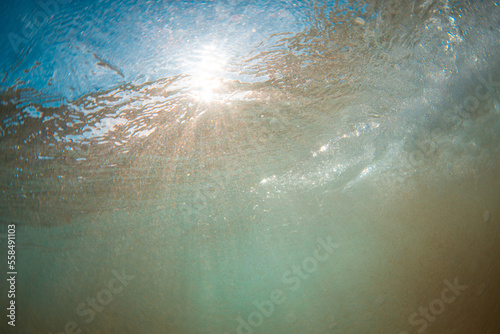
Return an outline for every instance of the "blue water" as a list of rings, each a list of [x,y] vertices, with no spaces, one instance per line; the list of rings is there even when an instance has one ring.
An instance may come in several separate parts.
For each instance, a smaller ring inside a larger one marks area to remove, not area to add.
[[[113,1],[68,2],[63,4],[48,1],[46,7],[30,0],[10,5],[2,12],[12,20],[2,27],[2,71],[10,71],[15,63],[23,59],[23,64],[7,75],[5,86],[12,86],[19,77],[32,88],[70,100],[85,94],[131,82],[136,83],[154,80],[186,72],[185,57],[192,57],[195,49],[211,44],[235,58],[245,56],[257,45],[274,33],[297,32],[305,27],[305,5],[298,2],[255,2],[248,4],[241,2],[198,2],[184,1],[162,2],[141,2],[133,1],[117,3]],[[99,67],[93,54],[108,62],[120,71]],[[42,64],[26,76],[23,71],[30,68],[35,60]],[[49,8],[50,17],[43,16],[44,8]],[[51,78],[54,84],[49,87],[45,86]],[[33,24],[40,24],[37,28],[29,30]]]
[[[498,281],[500,105],[498,52],[500,40],[498,3],[491,1],[321,1],[62,1],[50,0],[2,3],[0,136],[1,306],[4,312],[0,333],[494,333],[500,330]],[[16,276],[15,297],[9,296],[8,231],[15,224]],[[16,306],[14,324],[6,315],[13,299]]]

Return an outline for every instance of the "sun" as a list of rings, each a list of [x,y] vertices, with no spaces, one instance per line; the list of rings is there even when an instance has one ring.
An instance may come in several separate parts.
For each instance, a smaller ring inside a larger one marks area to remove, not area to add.
[[[212,45],[205,46],[194,52],[194,56],[185,62],[185,66],[189,75],[188,89],[191,96],[197,100],[203,102],[210,102],[222,99],[222,95],[217,92],[221,90],[224,81],[223,78],[227,62],[227,58],[226,54],[219,50],[217,48],[213,43]]]

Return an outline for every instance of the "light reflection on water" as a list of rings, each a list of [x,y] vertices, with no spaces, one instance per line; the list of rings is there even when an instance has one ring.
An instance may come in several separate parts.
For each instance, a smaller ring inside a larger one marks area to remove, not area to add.
[[[280,275],[315,249],[317,236],[334,235],[339,255],[291,298],[279,313],[260,328],[263,333],[324,333],[326,329],[357,333],[408,329],[406,315],[419,300],[415,295],[433,296],[414,287],[424,281],[433,286],[461,274],[473,284],[477,277],[487,281],[488,256],[497,249],[477,247],[481,240],[488,245],[498,234],[498,227],[470,224],[478,216],[495,222],[497,200],[499,123],[497,79],[498,32],[489,28],[498,10],[494,3],[465,3],[454,6],[440,1],[340,3],[336,9],[307,2],[267,2],[237,6],[236,2],[209,1],[200,5],[189,3],[141,4],[134,8],[129,2],[104,9],[95,4],[89,8],[106,17],[61,43],[52,33],[41,39],[50,45],[32,69],[33,52],[7,75],[6,83],[29,67],[23,79],[2,92],[1,135],[0,218],[20,225],[20,249],[37,258],[28,278],[40,282],[41,290],[26,288],[19,298],[23,303],[30,300],[27,291],[42,301],[60,287],[59,296],[71,296],[58,307],[32,308],[38,328],[55,331],[75,316],[74,305],[95,293],[111,267],[126,266],[137,273],[136,285],[88,328],[104,332],[110,322],[127,331],[191,333],[236,332],[237,316],[246,317],[254,308],[254,300],[263,300],[281,281]],[[486,98],[475,98],[478,87],[484,81],[493,83]],[[153,321],[140,322],[130,309],[143,309]],[[66,18],[81,5],[73,2],[60,12]],[[496,296],[493,292],[482,303],[491,306]],[[453,323],[453,311],[439,318]],[[363,302],[368,300],[387,300],[374,306]],[[469,254],[482,255],[483,267]],[[72,292],[73,284],[83,289]],[[48,68],[55,69],[48,79]]]
[[[193,52],[194,56],[192,60],[188,60],[183,63],[183,67],[187,68],[186,72],[190,77],[189,93],[197,100],[204,102],[219,101],[216,91],[220,89],[223,84],[224,69],[227,63],[227,56],[222,52],[218,51],[216,45],[209,45],[201,48],[201,50]]]

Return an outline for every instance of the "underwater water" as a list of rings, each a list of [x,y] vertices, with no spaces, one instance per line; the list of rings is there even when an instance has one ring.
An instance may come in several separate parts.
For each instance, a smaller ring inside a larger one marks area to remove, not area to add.
[[[0,103],[0,271],[1,333],[276,333],[500,333],[500,218],[500,9],[497,1],[391,0],[327,1],[117,1],[25,0],[2,4],[2,42]]]

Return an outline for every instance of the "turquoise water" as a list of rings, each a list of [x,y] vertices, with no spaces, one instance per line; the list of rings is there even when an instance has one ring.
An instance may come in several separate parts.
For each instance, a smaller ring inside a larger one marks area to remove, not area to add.
[[[237,1],[169,2],[61,2],[27,3],[5,5],[0,123],[0,208],[2,255],[1,306],[7,316],[9,303],[15,300],[15,328],[5,315],[0,327],[2,333],[494,333],[500,329],[498,279],[500,179],[499,175],[500,111],[498,81],[499,10],[496,1],[327,2],[262,1],[249,4]],[[16,272],[15,298],[8,296],[8,226],[15,224]],[[29,22],[35,22],[36,32],[27,34]]]

